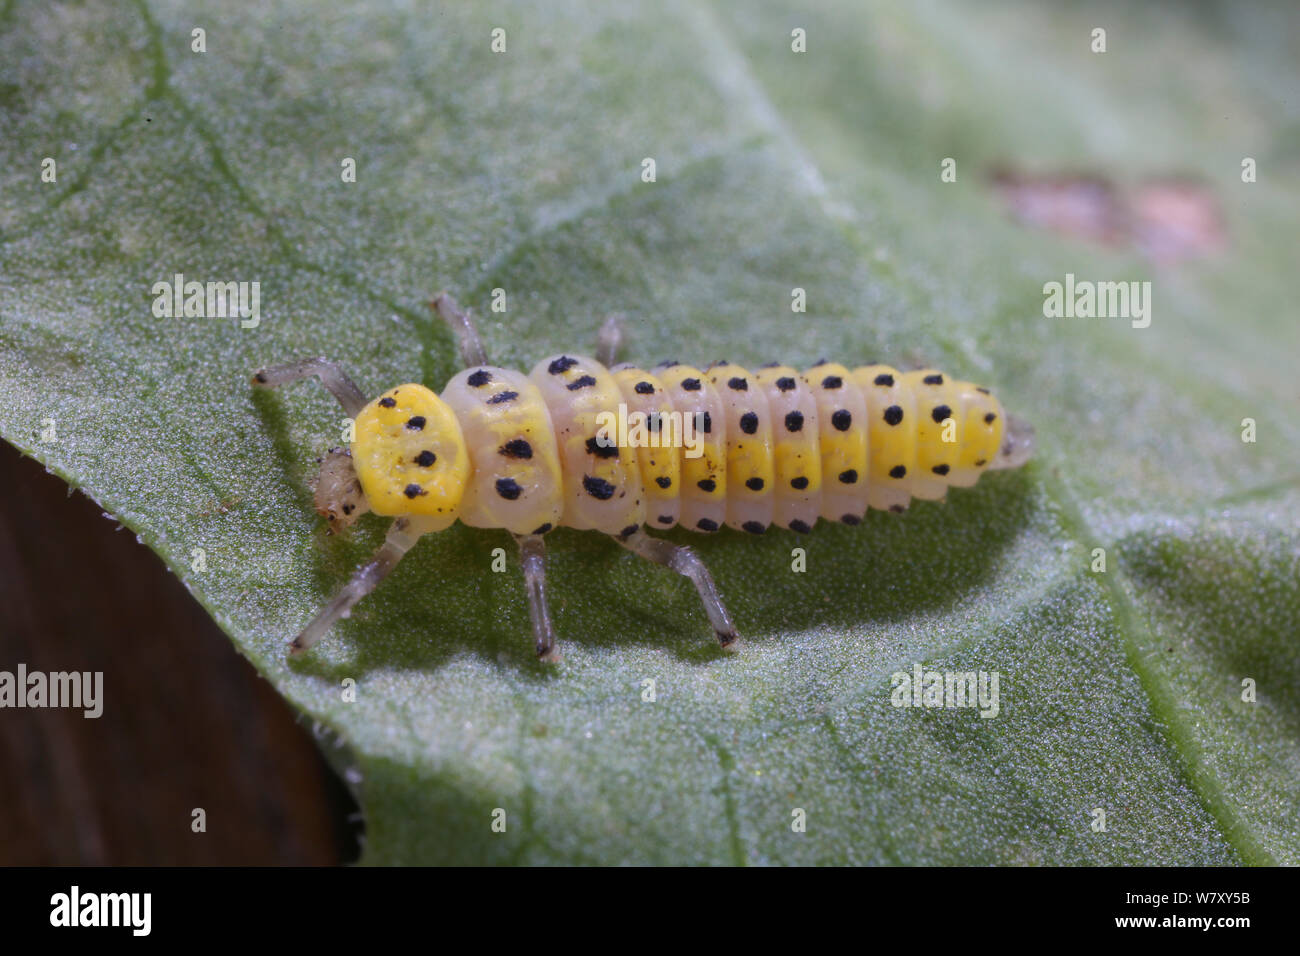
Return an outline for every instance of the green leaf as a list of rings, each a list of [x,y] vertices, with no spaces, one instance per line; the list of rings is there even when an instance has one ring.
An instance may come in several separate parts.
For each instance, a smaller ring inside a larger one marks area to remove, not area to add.
[[[24,1],[0,7],[0,434],[97,500],[160,555],[280,693],[342,740],[367,820],[367,863],[1300,863],[1295,807],[1300,799],[1300,508],[1293,277],[1300,157],[1293,14],[1215,5],[1106,10],[1109,52],[1089,51],[1096,13],[1071,6],[829,3],[791,13],[787,4],[505,5],[67,3]],[[489,570],[507,535],[458,527],[428,539],[309,656],[289,664],[284,645],[381,542],[385,522],[368,516],[348,538],[325,538],[307,491],[315,457],[340,439],[340,410],[313,384],[253,395],[248,373],[271,362],[320,353],[341,360],[368,393],[412,379],[440,387],[457,368],[454,344],[425,305],[443,287],[476,309],[491,357],[522,368],[553,351],[589,348],[605,313],[628,314],[633,359],[927,362],[986,383],[1039,430],[1036,461],[899,516],[872,513],[860,528],[820,527],[811,538],[672,535],[699,548],[746,638],[742,654],[720,655],[689,583],[587,532],[549,536],[550,597],[567,659],[556,668],[534,662],[520,572]],[[1217,198],[1228,224],[1227,248],[1203,260],[1156,267],[1132,250],[1029,231],[1009,221],[986,176],[1002,164],[1100,174],[1127,188],[1154,174],[1195,174]],[[1000,673],[1000,713],[892,707],[890,675],[917,665]],[[1153,282],[1153,321],[1044,318],[1042,285],[1065,277]],[[260,322],[154,317],[152,285],[173,277],[261,282]],[[808,314],[790,313],[791,288],[807,289]],[[791,548],[807,548],[807,573],[791,572]],[[808,53],[790,52],[793,28],[807,29]],[[1258,160],[1259,182],[1240,181],[1245,156]],[[507,53],[490,52],[492,28],[506,29]],[[507,290],[508,312],[487,310],[496,287]],[[944,157],[957,159],[957,182],[939,181]],[[57,160],[57,183],[40,181],[45,156]],[[206,54],[190,50],[193,27],[206,29]],[[657,182],[641,181],[644,157],[656,159]],[[1242,442],[1242,419],[1256,420],[1258,441]],[[356,159],[357,182],[341,180],[343,158]],[[491,831],[493,809],[507,811],[506,833]]]

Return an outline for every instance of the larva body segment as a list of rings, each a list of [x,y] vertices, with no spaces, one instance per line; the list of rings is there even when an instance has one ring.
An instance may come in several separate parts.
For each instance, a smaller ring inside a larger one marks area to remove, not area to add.
[[[921,500],[944,500],[948,486],[947,477],[956,462],[961,427],[964,423],[964,412],[957,398],[958,393],[951,378],[931,368],[903,373],[902,386],[911,390],[916,403],[917,447],[916,466],[910,494]]]
[[[677,523],[680,512],[682,425],[671,397],[658,377],[637,367],[625,363],[614,368],[612,373],[628,411],[628,439],[637,462],[646,504],[646,521],[654,527],[669,528]]]
[[[868,504],[874,509],[901,512],[909,506],[911,494],[911,476],[915,471],[917,433],[915,398],[911,390],[903,385],[901,373],[893,368],[882,364],[855,368],[849,377],[861,390],[865,402],[869,443],[869,475]]]
[[[969,487],[975,484],[981,472],[997,458],[1004,436],[1005,419],[1001,405],[988,389],[964,381],[956,383],[965,423],[961,435],[960,448],[955,466],[948,476],[948,484],[959,487]]]
[[[802,533],[810,532],[820,515],[823,481],[818,400],[792,367],[781,365],[763,367],[754,376],[756,384],[765,392],[774,436],[774,480],[772,490],[774,501],[774,523],[780,527]],[[864,471],[851,474],[854,484],[860,475],[865,482]]]
[[[581,530],[590,529],[612,534],[624,534],[645,522],[645,507],[639,470],[633,449],[602,443],[598,435],[606,415],[616,421],[623,396],[614,378],[604,366],[587,356],[556,355],[538,362],[529,375],[542,394],[551,418],[563,476],[563,525]]]
[[[727,449],[727,478],[726,524],[734,529],[756,534],[764,533],[775,516],[775,500],[771,491],[775,478],[772,420],[765,393],[747,369],[721,361],[711,366],[707,373],[724,406]]]
[[[802,380],[816,401],[818,416],[818,436],[823,476],[837,476],[835,481],[823,481],[820,517],[853,525],[859,523],[867,510],[870,482],[867,408],[862,392],[846,367],[837,363],[821,363],[803,375]],[[838,476],[854,473],[862,477],[856,482],[839,481]]]
[[[492,366],[477,366],[458,373],[449,382],[442,396],[459,418],[474,471],[462,504],[461,521],[472,527],[503,528],[517,534],[543,533],[560,524],[563,513],[563,479],[551,416],[538,388],[528,377],[518,371]]]
[[[701,532],[716,532],[725,522],[729,488],[726,461],[727,418],[722,399],[706,374],[697,368],[670,361],[657,367],[656,372],[677,412],[685,419],[689,415],[696,424],[695,437],[701,453],[693,458],[683,449],[680,454],[681,472],[679,521],[684,527]],[[650,522],[655,527],[670,527],[656,518]]]

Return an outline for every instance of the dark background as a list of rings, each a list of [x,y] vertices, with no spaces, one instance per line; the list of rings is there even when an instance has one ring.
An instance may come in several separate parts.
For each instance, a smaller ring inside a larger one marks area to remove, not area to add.
[[[355,802],[291,709],[257,673],[157,557],[89,499],[0,441],[0,670],[83,671],[104,672],[104,713],[90,720],[74,709],[0,709],[0,865],[86,864],[91,865],[327,865],[350,861],[358,855],[359,816]],[[192,811],[199,806],[207,811],[207,833],[191,832]]]

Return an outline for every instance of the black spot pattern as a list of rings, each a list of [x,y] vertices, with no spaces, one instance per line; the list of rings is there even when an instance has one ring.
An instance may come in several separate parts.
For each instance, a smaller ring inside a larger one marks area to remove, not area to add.
[[[742,529],[751,534],[763,534],[766,530],[766,526],[757,521],[747,521],[742,524]]]
[[[716,482],[712,479],[706,478],[698,481],[696,486],[707,493],[713,493],[716,488]]]
[[[889,472],[890,477],[897,479],[905,478],[906,472],[906,467],[903,465],[895,465]]]
[[[858,479],[858,472],[854,469],[848,469],[838,474],[838,480],[844,484],[855,484]]]
[[[381,407],[390,408],[394,407],[396,405],[396,401],[391,397],[385,397],[380,399],[378,403]]]
[[[506,500],[515,500],[519,498],[523,490],[514,478],[498,478],[495,484],[496,490],[499,495]]]
[[[728,382],[728,387],[737,391],[748,391],[748,384],[746,379],[742,377],[731,377]]]
[[[626,527],[620,532],[620,537],[625,540],[633,534],[639,529],[639,525],[634,524]]]
[[[674,523],[674,518],[670,515],[660,515],[657,519],[660,524],[666,525],[670,525]]]
[[[412,416],[406,423],[406,428],[410,430],[417,431],[421,430],[425,427],[426,419],[424,416]]]
[[[419,496],[428,494],[419,484],[411,483],[404,488],[403,494],[409,499],[413,499]]]
[[[702,429],[703,433],[708,434],[712,432],[712,422],[710,412],[706,411],[701,413],[696,413],[702,416]]]
[[[950,466],[947,464],[941,464],[932,467],[932,472],[937,475],[944,476],[948,474],[950,470]]]
[[[775,383],[778,389],[783,392],[792,390],[796,388],[797,384],[796,380],[792,377],[787,376],[778,378]]]
[[[492,379],[490,373],[484,369],[479,369],[467,377],[467,384],[476,388],[481,387],[489,383]]]
[[[575,391],[596,385],[596,379],[590,375],[583,375],[571,383],[566,386],[568,390]]]
[[[682,389],[688,391],[699,391],[702,387],[702,383],[700,379],[691,377],[682,380],[681,385]]]
[[[932,412],[932,417],[935,422],[941,424],[946,420],[951,417],[952,413],[951,408],[947,405],[939,405],[934,408]]]
[[[614,444],[602,444],[598,438],[594,436],[586,439],[586,448],[589,454],[602,459],[608,459],[618,457],[619,453],[619,447]]]
[[[501,455],[515,459],[531,459],[533,454],[531,446],[529,442],[521,438],[517,438],[506,442],[498,450]]]
[[[942,374],[934,374],[923,377],[923,383],[929,385],[944,385],[944,379]]]
[[[803,490],[808,487],[809,481],[807,477],[803,476],[798,476],[791,479],[790,483],[792,487],[798,490]]]
[[[702,518],[697,521],[696,527],[702,531],[711,532],[717,531],[719,526],[716,521],[708,518]]]
[[[517,391],[509,390],[498,393],[487,400],[486,404],[493,405],[500,404],[512,401],[517,398],[519,394]]]
[[[834,412],[831,417],[832,424],[835,429],[841,431],[847,431],[850,427],[852,423],[852,418],[851,413],[847,410],[841,409]]]
[[[995,413],[990,412],[985,415],[984,420],[986,424],[991,424],[995,421],[997,417]]]
[[[821,383],[823,388],[831,390],[842,388],[843,382],[842,377],[832,375],[824,378]]]
[[[903,409],[897,405],[891,405],[884,410],[883,417],[884,421],[891,426],[896,426],[903,420],[904,414]]]
[[[664,476],[657,476],[655,480],[656,485],[662,489],[667,489],[671,486],[672,482],[671,478]]]
[[[784,423],[787,430],[791,432],[797,432],[801,431],[804,423],[804,417],[802,413],[796,410],[788,413],[785,417]]]
[[[587,493],[599,500],[607,500],[611,498],[616,490],[614,485],[604,479],[588,475],[583,477],[582,484]]]
[[[422,467],[431,467],[436,461],[436,454],[430,450],[423,450],[414,459],[416,464]]]
[[[751,477],[745,481],[746,487],[755,492],[763,490],[765,486],[764,479],[757,477]]]
[[[562,374],[578,364],[577,360],[566,356],[561,356],[550,363],[548,367],[548,372],[553,375]]]
[[[883,373],[876,376],[874,380],[875,385],[887,387],[891,387],[895,384],[895,380],[892,374],[887,373]]]
[[[807,534],[811,532],[811,527],[805,522],[799,519],[794,519],[789,524],[789,529],[800,534]]]
[[[638,394],[646,395],[654,393],[655,389],[654,385],[651,383],[646,381],[642,381],[635,384],[634,391]]]
[[[754,434],[757,430],[759,423],[758,416],[753,412],[746,412],[740,417],[739,424],[742,431],[747,434]]]
[[[531,533],[536,534],[544,534],[552,530],[553,525],[548,521],[540,526]]]

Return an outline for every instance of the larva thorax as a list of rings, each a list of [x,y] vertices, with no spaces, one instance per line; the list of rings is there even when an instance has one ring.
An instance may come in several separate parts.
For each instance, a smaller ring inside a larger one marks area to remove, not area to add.
[[[527,374],[490,365],[471,367],[452,378],[440,397],[418,383],[402,385],[383,393],[359,412],[352,458],[370,509],[380,514],[419,516],[423,530],[440,530],[458,518],[468,525],[538,535],[560,525],[626,536],[642,526],[714,531],[723,526],[760,534],[771,525],[807,533],[819,518],[857,525],[868,508],[903,511],[914,498],[941,500],[950,486],[972,486],[984,470],[1019,467],[1032,452],[1032,431],[1008,418],[990,391],[931,369],[903,372],[881,364],[853,368],[824,361],[801,373],[789,366],[769,365],[754,371],[721,361],[703,369],[667,362],[650,371],[626,363],[610,369],[588,356],[563,354],[543,359]],[[640,429],[609,429],[619,417],[638,420]]]

